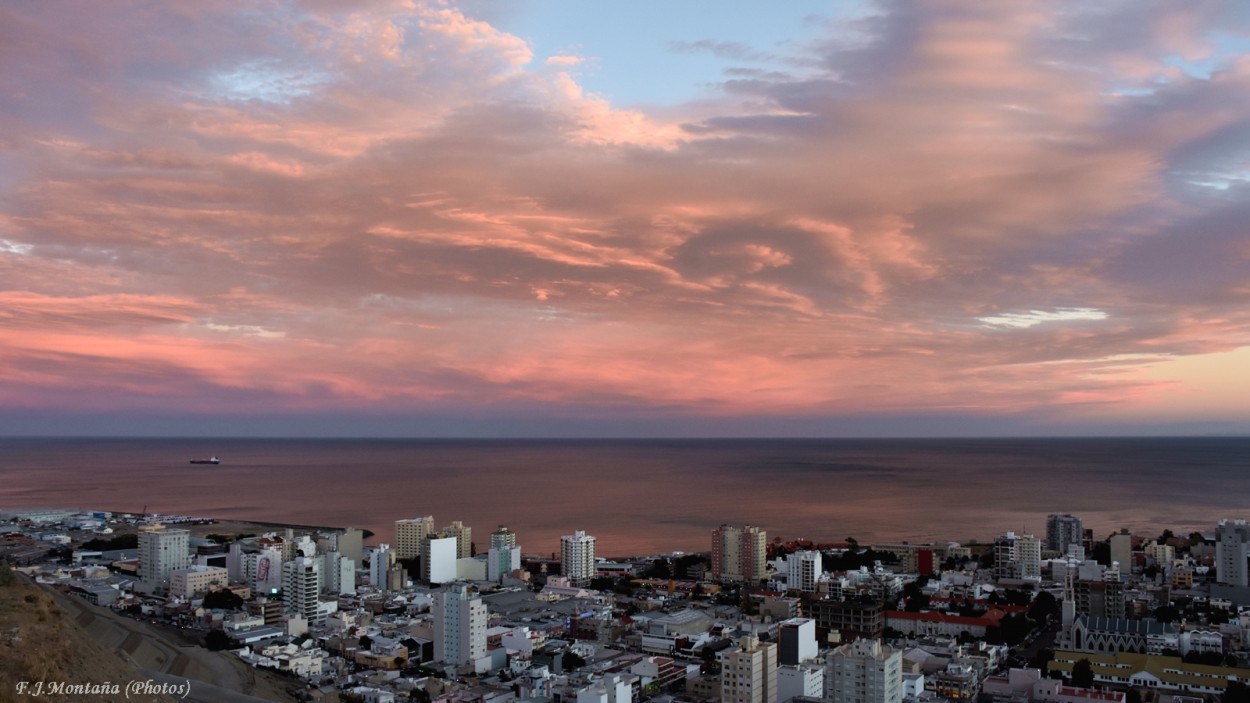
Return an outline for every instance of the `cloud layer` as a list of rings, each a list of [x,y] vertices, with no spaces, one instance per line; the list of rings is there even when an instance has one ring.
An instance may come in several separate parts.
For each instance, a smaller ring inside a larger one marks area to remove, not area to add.
[[[881,2],[855,19],[830,20],[824,38],[783,58],[791,72],[729,69],[717,97],[651,113],[617,106],[580,88],[575,71],[587,57],[537,54],[533,46],[447,4],[376,1],[345,6],[326,2],[109,4],[27,3],[0,7],[0,387],[3,406],[45,411],[258,413],[507,413],[558,418],[573,408],[635,417],[818,417],[862,414],[1034,418],[1038,426],[1138,418],[1250,421],[1246,404],[1167,410],[1182,381],[1165,373],[1171,360],[1235,351],[1250,341],[1250,58],[1250,18],[1234,3],[1039,3]],[[694,36],[671,51],[708,50],[749,61],[760,49]]]

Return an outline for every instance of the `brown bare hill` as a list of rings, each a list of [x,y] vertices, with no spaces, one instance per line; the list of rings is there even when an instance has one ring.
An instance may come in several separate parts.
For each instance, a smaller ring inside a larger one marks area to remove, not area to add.
[[[31,696],[18,694],[18,683],[27,681],[29,686],[42,681],[46,689],[38,701],[127,701],[123,688],[131,682],[147,680],[134,665],[113,651],[105,649],[84,632],[74,621],[68,618],[49,593],[9,569],[7,564],[0,563],[0,703],[35,700]],[[112,683],[123,689],[116,696],[105,693],[97,695],[49,695],[47,685],[62,682],[67,685]],[[173,701],[173,697],[131,695],[130,701]]]

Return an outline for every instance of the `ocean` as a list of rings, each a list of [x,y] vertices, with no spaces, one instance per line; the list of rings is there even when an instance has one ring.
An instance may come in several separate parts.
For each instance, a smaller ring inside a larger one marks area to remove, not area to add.
[[[1250,498],[1250,437],[1221,438],[885,439],[600,440],[154,439],[0,439],[0,508],[72,507],[181,514],[371,529],[377,542],[391,542],[395,519],[433,514],[437,527],[459,519],[472,527],[479,548],[498,525],[510,526],[526,554],[549,554],[559,550],[559,536],[579,529],[597,537],[597,552],[604,557],[709,550],[711,531],[721,523],[754,524],[783,539],[934,542],[988,540],[1008,530],[1043,535],[1048,513],[1075,513],[1100,539],[1121,528],[1152,536],[1169,527],[1179,534],[1212,529],[1220,518],[1249,517]],[[190,465],[189,458],[219,455],[218,466]]]

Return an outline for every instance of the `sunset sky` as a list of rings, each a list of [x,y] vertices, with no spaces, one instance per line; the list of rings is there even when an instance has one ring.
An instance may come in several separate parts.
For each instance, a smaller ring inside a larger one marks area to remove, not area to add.
[[[308,0],[0,3],[0,434],[515,436],[848,436],[1250,433],[1250,3],[1190,1],[661,2]]]

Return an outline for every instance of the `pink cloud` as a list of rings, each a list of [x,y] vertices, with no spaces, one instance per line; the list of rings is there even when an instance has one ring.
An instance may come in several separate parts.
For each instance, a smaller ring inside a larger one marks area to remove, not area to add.
[[[199,392],[219,399],[254,392],[273,408],[586,403],[707,414],[964,411],[994,414],[1096,406],[1131,411],[1170,392],[1167,380],[1133,373],[1165,356],[1207,354],[1247,345],[1245,187],[1233,177],[1222,191],[1202,183],[1250,163],[1244,140],[1249,105],[1245,64],[1224,66],[1208,80],[1163,74],[1166,56],[1210,57],[1209,33],[1226,19],[1217,3],[1128,22],[1119,13],[1040,12],[1024,4],[884,3],[863,43],[849,49],[837,34],[790,57],[804,76],[759,75],[728,81],[721,96],[662,112],[623,109],[581,87],[570,55],[536,62],[530,45],[446,4],[377,3],[345,9],[328,2],[240,15],[231,4],[171,5],[145,11],[85,6],[72,17],[41,5],[1,11],[22,38],[0,45],[0,86],[16,98],[0,110],[6,162],[17,167],[0,199],[0,364],[24,404],[83,386],[104,406],[111,390],[155,403]],[[1042,321],[1022,329],[990,328],[979,319],[1032,313]],[[1054,310],[1097,309],[1102,318],[1072,319]],[[1158,79],[1148,94],[1125,89]]]

